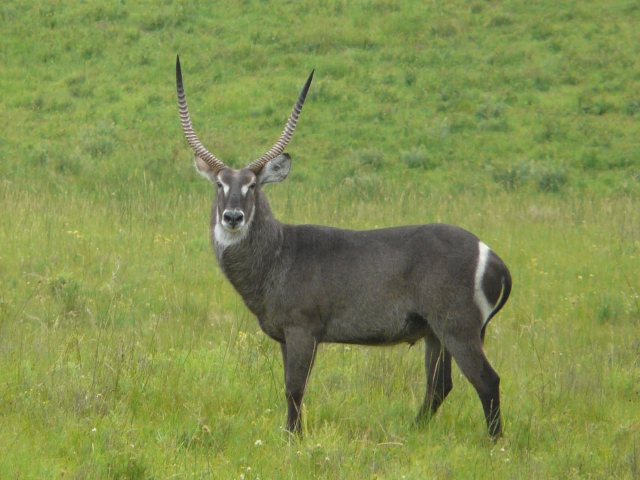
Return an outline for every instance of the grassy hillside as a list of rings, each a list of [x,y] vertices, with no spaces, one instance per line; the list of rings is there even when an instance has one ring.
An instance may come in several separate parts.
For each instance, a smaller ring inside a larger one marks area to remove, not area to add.
[[[637,478],[640,474],[640,280],[640,142],[640,76],[637,2],[414,2],[404,1],[251,2],[5,1],[0,6],[0,394],[0,478],[471,478]],[[378,349],[328,345],[321,349],[306,396],[305,440],[292,440],[283,431],[286,406],[279,349],[260,329],[215,265],[206,234],[212,188],[193,171],[192,156],[180,130],[175,96],[174,61],[179,52],[195,129],[213,154],[238,167],[266,151],[279,135],[301,86],[312,67],[317,73],[289,151],[295,161],[289,180],[267,190],[275,213],[282,221],[366,228],[437,221],[453,223],[475,232],[505,259],[515,279],[511,300],[489,326],[485,351],[502,378],[505,437],[494,445],[487,442],[480,403],[468,382],[455,370],[453,391],[434,420],[423,428],[411,423],[424,394],[422,346]]]
[[[54,177],[48,181],[91,191],[97,183],[139,185],[143,171],[160,182],[196,181],[183,168],[187,157],[175,113],[173,66],[176,52],[182,54],[187,89],[196,127],[216,155],[238,165],[262,153],[277,136],[305,77],[313,67],[318,73],[292,152],[296,157],[296,179],[336,185],[360,163],[367,176],[384,173],[404,182],[417,177],[469,187],[485,176],[509,187],[532,184],[543,190],[569,186],[608,193],[638,191],[637,119],[640,112],[638,51],[636,27],[640,11],[634,2],[615,2],[605,7],[599,2],[536,2],[535,6],[512,2],[294,2],[290,3],[228,2],[214,6],[189,2],[47,2],[8,2],[0,8],[2,23],[2,142],[3,170],[10,180],[20,176],[26,166]]]

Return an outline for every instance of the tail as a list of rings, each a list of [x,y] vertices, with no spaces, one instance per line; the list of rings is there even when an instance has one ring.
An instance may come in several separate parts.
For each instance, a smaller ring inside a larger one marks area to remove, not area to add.
[[[510,295],[512,287],[512,279],[509,271],[505,266],[501,282],[502,280],[502,288],[500,296],[494,308],[488,316],[482,327],[481,332],[481,339],[484,343],[485,331],[487,326],[490,320],[500,311],[507,301]]]

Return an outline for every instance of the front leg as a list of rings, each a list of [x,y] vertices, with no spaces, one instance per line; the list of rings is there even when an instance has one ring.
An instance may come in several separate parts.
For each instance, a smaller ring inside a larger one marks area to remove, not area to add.
[[[285,374],[286,397],[288,405],[287,430],[296,434],[301,435],[301,414],[302,400],[307,382],[313,365],[318,342],[310,332],[302,328],[296,327],[291,327],[285,330],[285,343],[281,345]]]

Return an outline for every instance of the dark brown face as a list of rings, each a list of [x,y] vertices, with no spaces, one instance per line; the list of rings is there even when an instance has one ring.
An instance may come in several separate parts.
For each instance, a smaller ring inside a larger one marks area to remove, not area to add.
[[[241,231],[248,228],[253,217],[258,179],[256,175],[248,169],[236,170],[227,167],[219,171],[213,180],[217,187],[216,200],[217,217],[216,226],[216,233],[218,233],[218,225],[225,230],[219,232],[226,237],[233,238],[237,235],[244,236]]]

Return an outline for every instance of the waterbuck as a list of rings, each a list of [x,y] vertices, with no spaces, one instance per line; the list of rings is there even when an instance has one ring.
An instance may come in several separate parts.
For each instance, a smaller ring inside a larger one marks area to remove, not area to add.
[[[482,346],[487,323],[505,304],[511,291],[511,276],[504,262],[473,234],[458,227],[444,224],[405,226],[365,231],[346,230],[324,226],[283,224],[274,218],[262,187],[268,183],[284,181],[292,165],[290,156],[283,152],[293,133],[313,76],[313,71],[305,84],[281,135],[273,147],[261,157],[239,170],[230,168],[208,151],[199,140],[192,127],[178,57],[176,65],[177,94],[182,127],[188,142],[194,151],[197,170],[217,187],[212,209],[210,232],[214,253],[220,267],[268,336],[280,343],[285,371],[286,398],[288,405],[287,428],[292,433],[301,433],[301,404],[318,345],[323,342],[369,345],[391,345],[424,339],[427,384],[425,398],[416,420],[432,417],[452,388],[451,363],[453,356],[462,372],[475,388],[481,400],[490,437],[495,438],[501,434],[499,377],[485,357]]]

